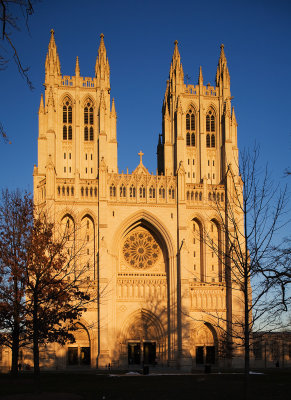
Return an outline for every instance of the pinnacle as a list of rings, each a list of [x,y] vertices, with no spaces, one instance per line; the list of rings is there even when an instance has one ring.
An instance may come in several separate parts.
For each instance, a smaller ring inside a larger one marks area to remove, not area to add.
[[[79,61],[78,55],[76,58],[75,74],[76,76],[80,76],[80,72]]]
[[[46,73],[49,73],[49,75],[60,75],[60,64],[59,57],[57,51],[57,47],[55,42],[54,31],[52,28],[50,32],[51,33],[50,42],[49,40],[48,50],[46,58],[45,69],[46,67]]]
[[[203,77],[202,70],[202,66],[200,66],[199,73],[198,83],[201,84],[203,84]]]

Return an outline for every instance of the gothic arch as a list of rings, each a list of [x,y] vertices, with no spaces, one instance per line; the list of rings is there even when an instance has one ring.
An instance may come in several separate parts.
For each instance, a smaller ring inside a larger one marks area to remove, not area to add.
[[[147,339],[166,340],[166,334],[164,328],[161,323],[159,318],[153,313],[146,309],[142,308],[135,311],[128,316],[123,324],[120,334],[121,340],[126,340],[130,338],[137,339]],[[137,337],[133,337],[134,334]]]
[[[95,213],[93,213],[91,209],[84,209],[80,215],[79,216],[80,221],[81,221],[86,217],[90,218],[96,227],[96,223],[97,219]]]
[[[169,259],[173,259],[175,257],[175,253],[173,244],[173,240],[170,234],[162,222],[154,215],[144,210],[139,210],[124,220],[115,233],[113,237],[112,244],[113,253],[117,258],[119,246],[115,244],[120,242],[130,231],[136,227],[141,225],[154,232],[159,239],[164,248],[163,250],[166,252]]]
[[[60,222],[67,216],[68,216],[72,219],[76,225],[78,222],[78,217],[76,213],[73,210],[66,207],[58,213],[58,219],[57,217],[56,221],[60,221]]]
[[[206,109],[206,116],[207,114],[211,109],[214,113],[216,118],[218,117],[218,112],[217,107],[214,103],[210,102],[212,103],[209,103]]]
[[[86,106],[86,101],[90,100],[92,103],[94,109],[96,105],[95,103],[96,103],[92,96],[89,94],[87,94],[83,96],[81,102],[80,102],[83,108]]]
[[[75,103],[75,101],[72,96],[69,92],[65,92],[60,98],[59,100],[59,104],[62,105],[66,97],[68,97],[72,103],[73,106]]]
[[[196,104],[191,101],[190,101],[187,106],[186,110],[189,110],[191,107],[194,111],[196,115],[197,113],[198,108]]]
[[[195,216],[195,217],[191,219],[192,225],[193,223],[192,231],[195,239],[196,239],[197,239],[197,244],[195,240],[194,260],[195,258],[199,264],[200,268],[200,281],[203,282],[205,281],[205,242],[204,244],[205,238],[205,226],[201,217]],[[196,229],[196,225],[197,227],[199,229]]]
[[[221,282],[222,282],[223,278],[223,263],[221,257],[222,259],[223,251],[223,236],[222,231],[221,224],[216,217],[210,219],[210,223],[212,223],[216,226],[217,232],[217,243],[216,254],[218,265],[218,281]]]

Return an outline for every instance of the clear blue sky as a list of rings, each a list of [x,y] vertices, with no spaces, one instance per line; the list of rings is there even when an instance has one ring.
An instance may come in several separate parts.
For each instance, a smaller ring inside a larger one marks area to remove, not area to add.
[[[30,77],[35,88],[30,92],[12,60],[5,71],[0,71],[0,118],[13,144],[0,144],[0,188],[6,187],[32,189],[32,177],[33,165],[37,163],[38,110],[44,80],[44,65],[51,28],[55,29],[55,36],[61,63],[61,72],[66,75],[74,75],[76,55],[79,55],[81,76],[93,76],[100,35],[103,31],[111,70],[111,94],[115,98],[118,121],[117,125],[119,170],[133,170],[139,162],[138,152],[141,148],[144,153],[144,163],[151,172],[156,170],[156,146],[161,127],[161,108],[173,50],[173,40],[178,40],[184,72],[191,77],[189,83],[197,83],[199,66],[203,68],[204,82],[213,84],[220,50],[220,44],[224,43],[231,79],[231,87],[238,125],[238,137],[239,147],[253,146],[255,141],[260,145],[263,162],[268,162],[276,179],[281,178],[286,167],[291,165],[291,2],[287,0],[234,0],[230,1],[140,0],[97,0],[93,1],[43,0],[35,5],[35,14],[29,19],[30,34],[24,29],[13,33],[13,39],[23,63],[30,66]]]

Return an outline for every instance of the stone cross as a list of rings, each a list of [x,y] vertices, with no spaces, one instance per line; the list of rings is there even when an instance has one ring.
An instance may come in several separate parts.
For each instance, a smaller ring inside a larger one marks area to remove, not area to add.
[[[141,150],[138,154],[140,157],[140,164],[142,164],[142,157],[144,154]]]

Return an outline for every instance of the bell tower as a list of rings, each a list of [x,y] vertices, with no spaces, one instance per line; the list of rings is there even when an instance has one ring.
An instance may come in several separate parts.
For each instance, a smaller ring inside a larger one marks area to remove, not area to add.
[[[237,135],[236,130],[237,126],[234,109],[231,109],[230,77],[224,50],[224,45],[221,45],[221,51],[217,68],[215,86],[208,84],[204,85],[202,67],[200,66],[197,85],[185,84],[182,64],[177,41],[175,41],[169,76],[166,87],[162,110],[162,135],[160,135],[157,149],[158,165],[158,174],[175,175],[182,160],[186,173],[186,184],[202,183],[205,179],[210,184],[219,184],[222,180],[228,164],[237,165]]]

